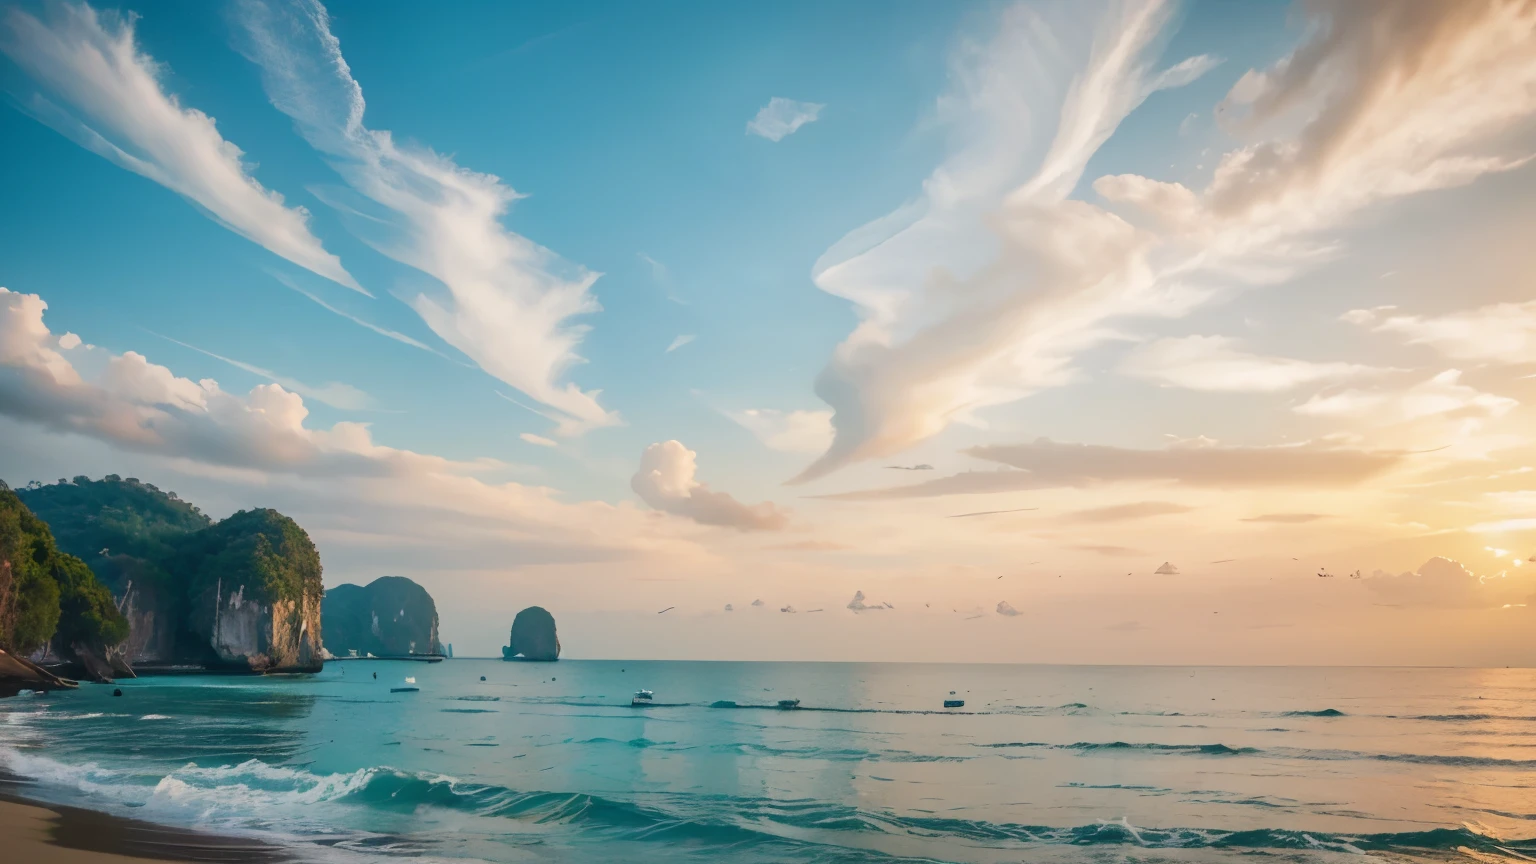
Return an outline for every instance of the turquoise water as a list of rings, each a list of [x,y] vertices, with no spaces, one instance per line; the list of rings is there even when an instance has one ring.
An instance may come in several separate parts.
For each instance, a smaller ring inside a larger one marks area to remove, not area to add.
[[[76,693],[0,701],[0,767],[38,779],[33,795],[169,824],[265,837],[317,860],[647,861],[792,862],[1325,859],[1394,854],[1416,858],[1536,858],[1536,670],[1168,668],[564,661],[544,665],[461,659],[433,665],[384,661],[333,663],[313,677],[160,677],[122,683],[123,697],[89,684]],[[657,705],[631,709],[630,694],[640,686],[654,690]],[[421,692],[389,693],[413,675]],[[802,700],[797,711],[768,707],[789,697]],[[941,709],[951,689],[966,708]]]

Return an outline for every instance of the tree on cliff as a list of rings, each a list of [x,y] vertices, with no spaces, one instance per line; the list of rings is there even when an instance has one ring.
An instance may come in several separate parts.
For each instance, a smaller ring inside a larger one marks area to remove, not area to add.
[[[22,502],[49,526],[60,550],[86,561],[98,578],[116,593],[122,593],[130,580],[143,589],[168,587],[169,577],[162,565],[175,553],[178,543],[189,534],[211,526],[211,520],[191,504],[138,479],[108,475],[97,482],[83,476],[53,484],[39,485],[19,490]]]
[[[17,495],[0,481],[0,648],[23,655],[32,653],[53,639],[65,653],[78,645],[101,651],[122,642],[128,636],[128,625],[112,601],[110,593],[79,558],[59,551],[48,525],[31,512]]]
[[[170,569],[187,580],[186,591],[194,596],[221,583],[226,586],[244,585],[260,592],[255,598],[266,605],[281,601],[299,601],[307,594],[317,600],[323,595],[322,572],[319,554],[306,532],[289,517],[270,509],[255,509],[240,512],[184,539],[170,562]]]

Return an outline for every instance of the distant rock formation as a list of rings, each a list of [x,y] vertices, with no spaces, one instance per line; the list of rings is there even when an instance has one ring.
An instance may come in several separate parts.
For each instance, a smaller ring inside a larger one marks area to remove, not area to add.
[[[361,656],[371,653],[377,656],[445,653],[439,639],[439,619],[433,599],[425,589],[410,579],[397,576],[383,576],[364,586],[345,584],[330,589],[325,593],[322,608],[323,641],[335,656],[344,656],[351,650]]]
[[[555,619],[547,610],[538,606],[531,606],[518,613],[511,627],[510,645],[502,649],[504,660],[557,661],[561,648],[556,629]]]
[[[0,648],[0,697],[12,697],[22,690],[44,691],[74,688],[78,686],[75,681],[62,678],[38,666],[26,658],[12,655]]]

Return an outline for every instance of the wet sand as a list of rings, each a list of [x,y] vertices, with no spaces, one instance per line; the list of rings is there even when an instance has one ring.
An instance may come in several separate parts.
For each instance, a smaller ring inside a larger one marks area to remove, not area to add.
[[[258,842],[180,830],[76,808],[30,801],[16,794],[26,788],[14,778],[0,778],[0,860],[41,864],[132,864],[146,862],[216,862],[220,864],[277,864],[294,860],[285,851]]]

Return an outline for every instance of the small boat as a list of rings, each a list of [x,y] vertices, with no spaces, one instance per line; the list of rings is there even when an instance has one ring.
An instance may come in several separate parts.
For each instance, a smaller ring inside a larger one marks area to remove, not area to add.
[[[415,686],[417,680],[413,677],[405,677],[403,686],[391,688],[390,692],[394,693],[415,692],[419,692],[419,687]]]
[[[640,689],[633,695],[631,703],[632,707],[643,707],[653,705],[653,692],[645,689]]]
[[[944,708],[961,708],[965,706],[964,700],[958,699],[946,699],[943,703]]]
[[[795,709],[799,707],[800,703],[800,699],[784,699],[778,701],[777,706],[780,709]]]

